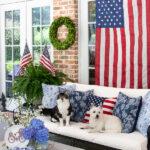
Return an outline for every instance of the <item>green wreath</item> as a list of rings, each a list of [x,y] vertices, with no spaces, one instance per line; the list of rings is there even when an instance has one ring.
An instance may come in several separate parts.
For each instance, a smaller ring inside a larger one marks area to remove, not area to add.
[[[58,50],[65,50],[67,49],[74,43],[75,39],[76,32],[75,25],[70,18],[66,17],[60,17],[56,19],[55,19],[51,25],[49,31],[49,36],[50,40],[54,47]],[[61,43],[60,39],[59,41],[57,37],[57,32],[59,27],[61,26],[64,25],[66,26],[68,30],[68,34],[67,38],[63,41]]]

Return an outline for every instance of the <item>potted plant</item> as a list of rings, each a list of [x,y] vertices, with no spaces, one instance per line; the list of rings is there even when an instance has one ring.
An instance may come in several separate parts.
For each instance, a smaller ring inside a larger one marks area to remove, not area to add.
[[[31,62],[28,66],[27,64],[25,71],[24,69],[24,73],[22,76],[18,76],[14,79],[14,83],[12,87],[11,88],[11,92],[17,95],[24,97],[27,104],[29,105],[33,104],[34,105],[40,104],[43,96],[42,83],[48,84],[51,85],[62,85],[66,83],[67,81],[71,81],[73,80],[69,79],[67,75],[61,72],[57,71],[55,72],[56,76],[55,77],[46,69],[41,65],[37,66],[34,66]]]

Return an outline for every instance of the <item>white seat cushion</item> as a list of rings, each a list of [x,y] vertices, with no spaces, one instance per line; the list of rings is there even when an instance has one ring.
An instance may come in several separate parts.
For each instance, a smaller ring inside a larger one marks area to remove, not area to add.
[[[147,150],[147,137],[146,139],[143,135],[136,131],[132,133],[128,134],[118,133],[88,133],[88,130],[83,130],[79,128],[82,127],[86,125],[87,124],[81,123],[79,123],[71,122],[71,125],[68,127],[65,126],[60,128],[59,123],[52,123],[48,117],[39,116],[38,118],[44,121],[45,126],[49,129],[50,132],[55,133],[66,136],[71,137],[98,144],[103,145],[114,148],[118,149],[127,150]]]

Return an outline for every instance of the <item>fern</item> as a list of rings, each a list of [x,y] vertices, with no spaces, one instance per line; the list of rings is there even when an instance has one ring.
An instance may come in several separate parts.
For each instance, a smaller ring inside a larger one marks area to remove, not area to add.
[[[42,83],[48,84],[51,85],[62,85],[66,83],[67,81],[71,81],[73,80],[69,79],[67,75],[61,72],[57,71],[55,72],[56,76],[57,77],[53,77],[51,73],[52,72],[50,72],[42,66],[34,66],[33,64],[29,64],[31,65],[26,66],[26,68],[24,72],[23,76],[19,76],[14,79],[14,84],[11,88],[11,92],[15,95],[22,96],[25,98],[27,104],[31,104],[35,105],[41,103],[42,98],[43,96]]]

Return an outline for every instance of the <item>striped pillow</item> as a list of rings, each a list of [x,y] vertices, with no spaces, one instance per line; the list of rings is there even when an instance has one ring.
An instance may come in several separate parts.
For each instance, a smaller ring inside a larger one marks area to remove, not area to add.
[[[114,108],[117,100],[117,97],[113,97],[115,98],[107,98],[105,99],[102,107],[104,115],[105,114],[112,115],[113,111]]]
[[[114,108],[117,100],[117,97],[113,97],[115,98],[106,98],[104,101],[103,106],[102,104],[103,113],[105,114],[112,115],[113,111]],[[90,113],[90,111],[87,111],[85,115],[85,117],[83,121],[81,122],[85,123],[89,123]]]

